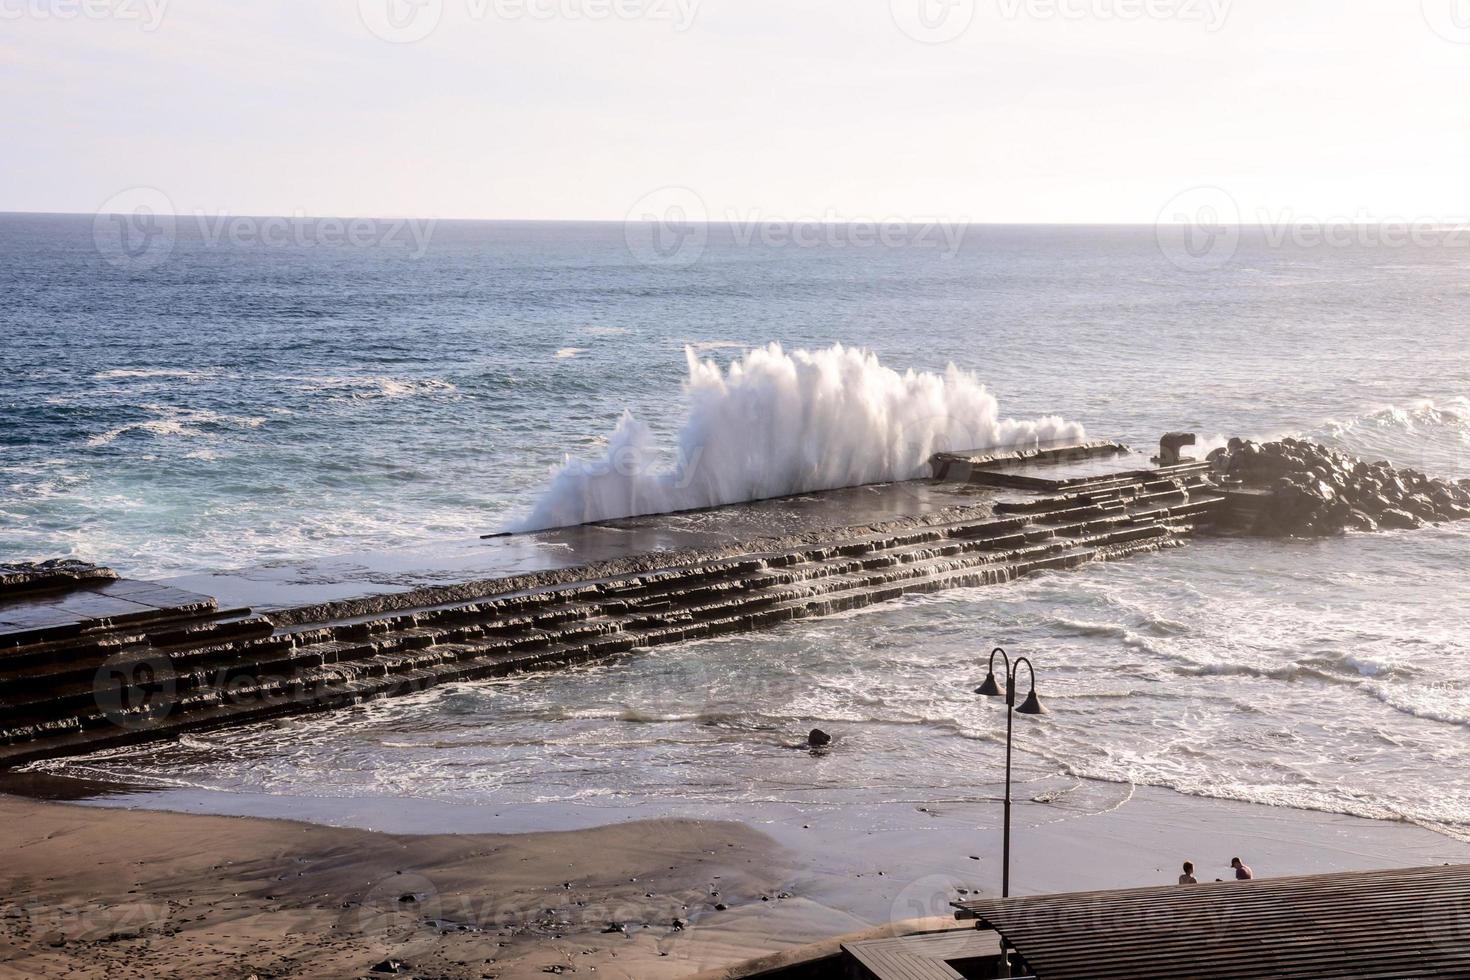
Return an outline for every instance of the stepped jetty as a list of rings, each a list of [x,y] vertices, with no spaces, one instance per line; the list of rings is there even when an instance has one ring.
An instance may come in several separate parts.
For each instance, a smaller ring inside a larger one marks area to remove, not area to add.
[[[452,683],[603,660],[651,647],[771,627],[798,619],[856,609],[914,593],[1000,584],[1037,571],[1062,569],[1174,546],[1201,529],[1228,529],[1256,519],[1257,495],[1211,462],[1179,459],[1180,439],[1169,437],[1154,467],[1113,442],[937,455],[931,479],[819,493],[695,512],[629,519],[434,547],[142,583],[70,562],[0,569],[0,767],[348,705]]]

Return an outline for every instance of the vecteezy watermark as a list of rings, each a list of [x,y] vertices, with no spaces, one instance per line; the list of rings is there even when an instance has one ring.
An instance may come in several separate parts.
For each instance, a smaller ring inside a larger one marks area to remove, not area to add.
[[[639,264],[655,266],[689,267],[699,260],[708,244],[709,232],[709,218],[704,201],[697,193],[687,187],[669,186],[650,192],[638,200],[625,216],[624,227],[625,240],[631,254]]]
[[[375,36],[391,43],[414,43],[425,39],[436,30],[442,19],[444,11],[444,0],[359,0],[358,5],[360,19],[366,28]]]
[[[1209,32],[1219,31],[1227,21],[1234,0],[994,0],[999,17],[1004,20],[1134,22],[1148,20],[1200,24]],[[890,12],[894,22],[903,33],[915,40],[928,44],[940,44],[955,40],[967,32],[976,18],[979,0],[890,0]]]
[[[238,247],[291,247],[336,246],[390,248],[410,248],[410,258],[419,259],[427,253],[436,225],[436,219],[309,217],[299,211],[290,216],[250,217],[198,213],[192,216],[201,240],[210,248],[226,244]]]
[[[628,212],[624,225],[626,243],[635,260],[644,265],[687,267],[697,263],[713,239],[738,247],[760,246],[766,248],[931,248],[950,259],[959,251],[971,225],[967,220],[900,217],[873,218],[848,216],[830,208],[821,214],[792,219],[767,217],[759,209],[728,210],[718,218],[712,218],[699,194],[685,187],[665,187],[644,196]]]
[[[125,729],[148,728],[164,720],[173,710],[178,687],[178,679],[170,658],[163,653],[141,654],[124,651],[109,657],[98,669],[94,677],[93,689],[94,701],[110,723]]]
[[[1446,219],[1442,217],[1407,218],[1378,216],[1361,209],[1352,216],[1341,215],[1324,218],[1297,215],[1290,208],[1279,212],[1259,211],[1257,220],[1266,244],[1271,247],[1322,248],[1470,248],[1470,219]]]
[[[158,268],[173,254],[183,234],[189,242],[207,248],[353,247],[406,250],[410,259],[421,259],[428,251],[437,223],[436,219],[310,217],[298,210],[289,216],[258,217],[203,213],[178,214],[168,196],[156,188],[138,187],[121,192],[103,204],[94,216],[93,241],[99,255],[110,265],[128,272],[147,272]]]
[[[1161,210],[1154,229],[1161,253],[1175,266],[1186,271],[1218,270],[1233,261],[1246,234],[1254,245],[1272,249],[1399,249],[1408,248],[1441,249],[1470,249],[1470,217],[1425,216],[1413,218],[1379,215],[1362,208],[1353,214],[1323,217],[1297,214],[1293,209],[1259,209],[1246,221],[1231,194],[1218,187],[1196,187],[1177,195]]]
[[[1220,269],[1231,261],[1239,248],[1241,235],[1239,206],[1233,197],[1220,187],[1200,186],[1182,192],[1169,201],[1160,211],[1155,222],[1155,238],[1160,251],[1171,264],[1184,271],[1208,271]]]
[[[1423,901],[1421,916],[1424,939],[1442,956],[1470,963],[1470,896],[1462,893],[1448,896],[1436,895]]]
[[[465,16],[472,21],[590,21],[645,21],[670,23],[676,32],[688,31],[695,21],[700,0],[358,0],[359,17],[372,34],[390,43],[413,43],[429,37],[443,21],[447,2],[462,4]]]
[[[157,30],[163,22],[170,0],[0,0],[0,21],[40,20],[57,21],[89,20],[94,21],[127,21],[139,23],[142,30],[150,32]]]
[[[171,200],[159,189],[148,187],[136,187],[121,192],[102,204],[94,217],[93,240],[99,255],[112,266],[128,271],[145,272],[156,268],[168,259],[174,248],[177,236],[177,220]]]
[[[934,248],[950,259],[959,251],[970,226],[968,221],[947,221],[936,218],[914,220],[895,216],[881,219],[846,216],[831,208],[819,216],[804,217],[793,220],[764,218],[757,211],[727,212],[725,217],[731,239],[738,245],[759,244],[766,247],[885,248]]]
[[[895,25],[908,37],[925,44],[942,44],[959,38],[971,27],[977,12],[977,0],[890,0],[890,12]]]
[[[1421,0],[1421,12],[1426,22],[1433,31],[1442,38],[1455,44],[1470,44],[1470,0]]]
[[[1009,20],[1021,19],[1079,21],[1089,20],[1106,22],[1169,21],[1203,25],[1206,31],[1214,33],[1223,27],[1229,16],[1233,0],[997,0],[1002,18]]]

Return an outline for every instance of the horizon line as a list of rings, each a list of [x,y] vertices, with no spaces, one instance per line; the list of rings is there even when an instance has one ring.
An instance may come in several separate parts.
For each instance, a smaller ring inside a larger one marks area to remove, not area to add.
[[[711,226],[726,224],[796,224],[840,227],[862,224],[886,225],[935,224],[971,227],[1049,227],[1062,228],[1201,227],[1201,222],[1144,220],[982,220],[954,219],[938,216],[874,218],[857,218],[829,221],[810,217],[786,218],[774,217],[716,218],[676,223]],[[349,220],[464,223],[622,225],[660,223],[654,219],[511,217],[443,217],[419,215],[355,214],[280,214],[239,212],[173,211],[165,216],[177,218],[193,217],[304,220]],[[1364,221],[1343,215],[1331,217],[1304,216],[1283,220],[1277,224],[1311,224],[1374,227],[1401,224],[1470,227],[1470,217],[1393,217]],[[121,215],[127,211],[82,211],[14,210],[0,208],[0,216],[95,218],[104,215]],[[1273,222],[1211,222],[1209,227],[1244,229],[1273,227]]]

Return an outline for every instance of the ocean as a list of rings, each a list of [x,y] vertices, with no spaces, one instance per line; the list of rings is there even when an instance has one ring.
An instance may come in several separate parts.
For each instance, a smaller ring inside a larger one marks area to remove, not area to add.
[[[1165,430],[1198,431],[1207,446],[1224,437],[1297,435],[1445,477],[1470,478],[1470,252],[1453,236],[1413,246],[1360,235],[1338,245],[1247,231],[1224,254],[1186,250],[1149,227],[972,227],[881,242],[846,231],[772,237],[713,227],[694,253],[651,252],[621,224],[436,222],[420,239],[376,222],[354,239],[302,218],[269,235],[255,218],[224,235],[217,223],[179,218],[160,248],[118,250],[115,230],[89,216],[0,215],[0,560],[77,556],[148,578],[482,534],[569,511],[546,504],[563,459],[612,460],[635,433],[638,459],[676,473],[692,447],[742,462],[769,492],[870,475],[888,425],[996,411],[985,425],[1072,426],[1148,449]],[[1048,715],[1022,731],[1023,820],[1114,807],[1130,786],[1415,822],[1470,841],[1470,527],[1452,526],[1313,541],[1199,540],[1182,549],[991,588],[907,599],[861,613],[639,654],[591,669],[439,689],[354,710],[43,765],[45,770],[208,800],[436,802],[584,814],[587,823],[656,811],[738,815],[743,808],[915,808],[995,798],[1005,717],[971,693],[995,644],[1034,659]],[[793,774],[792,743],[815,725],[834,732],[840,749]],[[863,352],[852,371],[805,371],[838,344]],[[892,477],[914,461],[895,457],[876,467]]]

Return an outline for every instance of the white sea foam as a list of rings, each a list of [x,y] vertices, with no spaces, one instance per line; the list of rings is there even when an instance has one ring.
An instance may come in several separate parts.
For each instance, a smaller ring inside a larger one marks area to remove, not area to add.
[[[565,347],[556,351],[554,356],[558,359],[570,359],[589,352],[589,348]]]
[[[1384,405],[1348,419],[1330,419],[1323,423],[1319,431],[1308,435],[1369,459],[1386,459],[1398,466],[1418,469],[1431,475],[1458,478],[1470,473],[1470,398],[1456,397],[1437,402],[1423,399],[1396,405]]]
[[[593,462],[569,457],[553,474],[550,486],[526,516],[512,525],[513,530],[533,530],[637,515],[694,509],[820,490],[910,479],[927,475],[927,462],[936,451],[1018,445],[1084,437],[1083,427],[1052,416],[1028,422],[1001,418],[997,399],[974,376],[951,365],[943,374],[885,368],[871,352],[837,345],[823,350],[786,353],[778,343],[749,351],[726,371],[687,348],[689,413],[679,433],[676,462],[668,469],[657,466],[661,454],[647,426],[627,412],[611,437],[604,457]]]
[[[208,427],[239,429],[254,429],[264,425],[266,418],[251,416],[236,416],[204,410],[191,410],[159,405],[142,405],[143,409],[157,413],[160,417],[121,425],[89,438],[85,445],[95,448],[107,446],[128,433],[143,433],[156,438],[200,436],[206,433]]]
[[[93,375],[93,380],[142,379],[153,379],[172,378],[196,380],[200,380],[209,376],[209,372],[182,369],[144,368],[142,369],[113,369],[99,372]]]
[[[437,379],[409,379],[370,375],[354,376],[329,375],[295,379],[309,392],[319,392],[333,399],[365,400],[370,399],[397,399],[417,396],[450,393],[458,390],[453,383]]]

